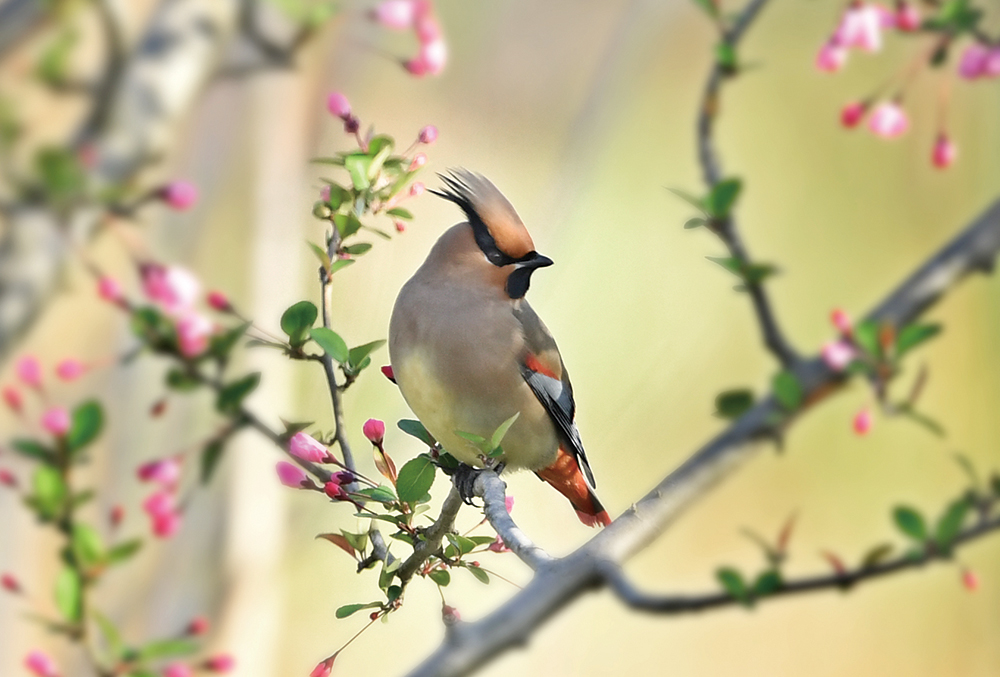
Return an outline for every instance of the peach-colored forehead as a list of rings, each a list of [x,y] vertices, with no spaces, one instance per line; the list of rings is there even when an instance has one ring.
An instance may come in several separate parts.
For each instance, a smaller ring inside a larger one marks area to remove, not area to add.
[[[500,192],[496,191],[493,195],[484,196],[477,210],[485,223],[497,246],[502,252],[513,258],[518,259],[534,251],[534,245],[529,233],[513,207]]]

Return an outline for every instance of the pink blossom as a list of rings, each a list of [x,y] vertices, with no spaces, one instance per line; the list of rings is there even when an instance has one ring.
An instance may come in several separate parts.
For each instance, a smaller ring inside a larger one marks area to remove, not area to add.
[[[409,193],[410,197],[415,197],[419,196],[424,193],[426,189],[425,185],[421,182],[416,182],[411,185]]]
[[[1000,75],[1000,47],[993,47],[988,53],[983,62],[983,75],[990,78],[994,78]]]
[[[305,472],[296,466],[284,461],[281,461],[276,464],[276,470],[280,480],[283,485],[293,488],[305,488],[306,483],[309,481]]]
[[[855,433],[859,436],[864,436],[869,433],[873,425],[873,418],[871,410],[867,407],[863,407],[856,415],[853,420],[853,428]]]
[[[962,574],[962,584],[968,591],[973,592],[977,591],[980,585],[980,581],[975,572],[970,569],[963,569]]]
[[[191,677],[194,673],[191,667],[184,663],[179,661],[174,661],[165,666],[162,672],[162,677]]]
[[[420,130],[418,138],[420,143],[425,144],[432,144],[438,139],[438,129],[433,125],[427,125]],[[421,155],[425,160],[419,164],[422,165],[426,162],[426,156]]]
[[[852,331],[852,321],[847,312],[840,308],[836,308],[831,313],[830,320],[833,326],[843,335],[850,335]]]
[[[182,515],[177,512],[172,512],[154,515],[152,518],[152,531],[154,535],[160,538],[171,538],[180,528],[182,519]]]
[[[328,183],[321,188],[320,195],[322,202],[329,202],[331,197],[331,187]]]
[[[413,75],[439,75],[443,70],[447,61],[447,46],[443,39],[439,39],[426,43],[422,44],[416,60],[420,64],[418,69],[420,72],[414,72]]]
[[[119,282],[114,278],[107,276],[101,276],[98,280],[97,288],[99,297],[106,301],[113,303],[120,303],[123,299],[123,291]]]
[[[986,61],[989,56],[989,50],[978,43],[973,43],[964,50],[959,60],[958,71],[959,76],[965,79],[977,79],[985,74]]]
[[[16,476],[10,471],[4,468],[0,468],[0,484],[14,489],[18,484]]]
[[[59,406],[48,409],[41,418],[41,424],[44,429],[56,437],[62,437],[69,431],[71,424],[71,419],[68,410]]]
[[[329,677],[337,654],[335,654],[316,665],[312,672],[310,673],[310,677]]]
[[[149,516],[153,518],[173,513],[176,509],[176,499],[173,494],[167,491],[157,491],[151,495],[144,501],[142,506]]]
[[[13,594],[17,594],[21,592],[22,589],[20,583],[16,577],[8,573],[3,573],[0,577],[0,585],[7,591]]]
[[[958,148],[944,132],[940,133],[935,142],[932,153],[932,164],[939,169],[945,169],[951,166],[954,162],[957,156]]]
[[[423,153],[417,153],[412,160],[407,171],[411,172],[415,171],[425,165],[427,161],[427,156]]]
[[[885,6],[880,4],[872,4],[879,17],[879,26],[883,29],[888,29],[896,27],[896,13],[892,10]]]
[[[904,109],[895,102],[885,102],[873,109],[868,126],[870,131],[876,135],[888,139],[895,138],[905,133],[909,127],[909,121]]]
[[[406,231],[406,226],[404,222],[398,219],[394,220],[394,225],[395,229],[398,233],[402,233]]]
[[[19,391],[11,386],[5,386],[2,391],[2,396],[5,403],[10,409],[16,413],[21,414],[23,407],[23,399]]]
[[[496,553],[503,553],[510,552],[510,548],[508,548],[499,535],[497,535],[495,541],[487,546],[487,550]]]
[[[204,664],[205,669],[212,672],[223,673],[230,672],[235,666],[235,658],[229,654],[218,654],[207,659]]]
[[[461,619],[461,615],[457,608],[445,604],[442,608],[442,620],[447,627],[458,623]]]
[[[28,355],[21,358],[16,365],[16,371],[19,378],[24,384],[37,390],[42,389],[42,369],[41,364],[37,357]]]
[[[857,126],[865,116],[868,108],[867,103],[863,102],[851,102],[844,106],[841,112],[841,124],[847,128],[852,128]]]
[[[210,307],[220,312],[228,312],[232,310],[232,306],[226,295],[222,292],[218,291],[210,291],[207,296],[207,302]]]
[[[418,15],[415,21],[415,32],[418,40],[421,44],[425,44],[441,40],[442,36],[442,32],[439,23],[433,16],[425,12]]]
[[[827,41],[821,48],[817,54],[815,62],[815,67],[820,71],[832,73],[837,72],[842,69],[846,62],[848,54],[846,47],[835,43],[832,41]]]
[[[210,336],[215,332],[215,324],[208,318],[195,312],[189,312],[180,318],[177,324],[178,346],[182,355],[187,358],[194,358],[204,353],[208,346]]]
[[[829,369],[835,372],[841,372],[856,358],[856,351],[852,346],[844,341],[829,341],[824,345],[821,351],[821,357]]]
[[[172,209],[180,211],[186,210],[193,206],[198,198],[198,191],[196,186],[192,183],[179,180],[170,182],[160,190],[159,194],[162,200]]]
[[[351,107],[347,98],[341,92],[332,92],[327,99],[327,106],[329,113],[346,121],[351,117]]]
[[[167,314],[176,317],[190,310],[201,295],[201,286],[196,276],[186,269],[175,266],[166,267],[158,264],[148,264],[143,266],[141,271],[144,292],[149,299],[160,306]]]
[[[875,5],[856,2],[849,7],[844,13],[832,39],[837,44],[846,48],[855,48],[870,52],[875,52],[880,50],[882,43],[881,32],[883,25],[885,10],[881,10]]]
[[[137,470],[137,475],[140,481],[157,483],[168,489],[175,488],[182,474],[181,461],[183,457],[177,456],[155,459],[139,466]]]
[[[58,668],[53,659],[46,654],[37,650],[33,650],[27,655],[24,662],[25,667],[36,677],[59,677],[60,673]]]
[[[66,358],[56,366],[56,373],[59,378],[65,381],[71,381],[76,379],[83,375],[86,371],[86,366],[78,360],[70,358]]]
[[[406,30],[413,26],[416,12],[413,0],[384,0],[371,12],[371,18],[381,25],[394,30]]]
[[[383,421],[376,419],[368,419],[363,426],[363,432],[366,438],[375,445],[381,445],[383,441],[385,433],[385,425]]]
[[[905,0],[897,0],[895,14],[895,25],[900,31],[907,32],[917,31],[921,25],[921,15],[919,9],[913,4]]]
[[[289,441],[289,452],[293,455],[303,460],[313,462],[326,462],[331,458],[331,454],[326,446],[322,444],[306,433],[301,431],[293,435]]]
[[[191,620],[186,629],[186,634],[193,636],[198,636],[206,634],[209,628],[209,622],[204,616],[197,616]]]

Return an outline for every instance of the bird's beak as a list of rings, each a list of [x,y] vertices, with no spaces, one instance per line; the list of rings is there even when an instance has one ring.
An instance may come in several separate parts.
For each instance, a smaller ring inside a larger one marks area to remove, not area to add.
[[[518,262],[515,264],[517,268],[535,269],[553,265],[553,261],[546,256],[535,253],[535,255],[523,261]]]

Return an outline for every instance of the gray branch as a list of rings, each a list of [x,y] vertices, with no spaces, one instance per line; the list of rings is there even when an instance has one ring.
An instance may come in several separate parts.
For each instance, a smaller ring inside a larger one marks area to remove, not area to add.
[[[751,442],[775,436],[775,419],[782,420],[781,426],[790,425],[795,419],[772,396],[763,400],[699,450],[630,509],[573,554],[540,567],[532,581],[506,603],[480,621],[456,625],[437,650],[409,674],[413,677],[450,677],[467,674],[509,648],[525,644],[535,630],[551,616],[585,592],[603,585],[608,566],[621,564],[649,544],[698,499],[751,458],[758,447]],[[1000,199],[961,233],[919,268],[868,315],[869,319],[901,326],[914,320],[971,272],[990,270],[1000,247]],[[843,385],[844,377],[830,371],[817,356],[804,363],[798,374],[805,393],[805,408],[814,404]]]
[[[531,568],[537,570],[555,560],[539,547],[534,544],[514,522],[506,507],[505,495],[506,485],[495,472],[488,471],[480,471],[473,486],[473,494],[483,499],[486,517],[508,548]]]

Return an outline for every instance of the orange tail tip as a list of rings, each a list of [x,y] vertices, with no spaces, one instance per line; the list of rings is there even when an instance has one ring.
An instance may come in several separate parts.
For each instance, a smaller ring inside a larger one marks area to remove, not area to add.
[[[567,498],[576,510],[577,515],[581,522],[588,526],[594,527],[598,525],[607,526],[611,523],[610,517],[587,482],[574,457],[560,446],[556,462],[550,466],[536,473],[538,477],[550,484]]]

